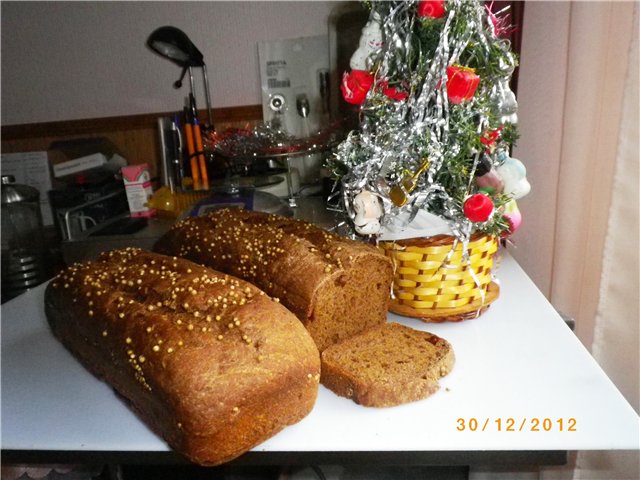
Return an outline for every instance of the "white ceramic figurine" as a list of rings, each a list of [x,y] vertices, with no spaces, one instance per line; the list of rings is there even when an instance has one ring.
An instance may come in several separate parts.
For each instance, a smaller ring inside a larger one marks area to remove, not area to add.
[[[379,48],[382,44],[382,32],[380,26],[380,18],[378,14],[374,13],[373,17],[366,23],[362,30],[358,48],[353,54],[350,60],[350,66],[352,70],[368,70],[367,59],[371,53]]]
[[[374,194],[367,190],[363,190],[355,196],[353,203],[353,207],[356,214],[354,220],[354,224],[356,232],[361,235],[374,235],[380,232],[381,227],[380,220],[384,214],[380,199]]]

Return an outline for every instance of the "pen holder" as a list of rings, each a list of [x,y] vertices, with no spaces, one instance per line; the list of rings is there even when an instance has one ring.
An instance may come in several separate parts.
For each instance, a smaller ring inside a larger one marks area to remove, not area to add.
[[[380,242],[380,246],[394,264],[394,276],[391,301],[389,310],[400,315],[418,318],[426,322],[435,323],[475,318],[482,314],[499,295],[499,286],[492,281],[493,258],[499,244],[495,237],[477,234],[469,240],[467,247],[468,258],[463,257],[463,244],[451,236],[441,235],[432,237]]]

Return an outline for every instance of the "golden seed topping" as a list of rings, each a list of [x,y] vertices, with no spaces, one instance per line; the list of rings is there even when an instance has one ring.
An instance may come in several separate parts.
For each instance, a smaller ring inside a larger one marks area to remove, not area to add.
[[[125,340],[125,341],[127,344],[131,344],[132,343],[132,339],[129,337],[128,336]]]
[[[154,352],[158,352],[160,349],[159,345],[154,345],[152,348],[152,349]]]

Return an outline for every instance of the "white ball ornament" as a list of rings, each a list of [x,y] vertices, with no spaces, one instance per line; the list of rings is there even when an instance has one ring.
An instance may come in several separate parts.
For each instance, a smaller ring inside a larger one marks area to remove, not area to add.
[[[504,185],[503,193],[508,195],[517,200],[530,193],[531,187],[526,177],[526,168],[520,160],[508,156],[505,152],[501,152],[499,159],[502,163],[495,169],[503,181]]]
[[[504,124],[505,123],[517,124],[518,120],[517,112],[518,106],[516,96],[510,88],[508,79],[501,79],[492,87],[491,94],[491,98],[494,103],[496,112],[500,117],[500,122]]]

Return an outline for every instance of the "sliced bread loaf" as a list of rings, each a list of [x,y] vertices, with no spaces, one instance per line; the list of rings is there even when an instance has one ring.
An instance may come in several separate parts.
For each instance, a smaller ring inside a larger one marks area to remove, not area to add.
[[[454,363],[454,354],[451,345],[445,340],[433,334],[407,327],[397,323],[384,323],[329,347],[322,352],[321,383],[339,395],[350,398],[360,405],[376,407],[388,407],[423,399],[435,392],[439,387],[438,380],[450,372]]]
[[[320,351],[329,346],[362,331],[386,322],[393,271],[391,262],[382,251],[370,245],[338,236],[309,223],[276,215],[236,208],[218,210],[204,216],[189,218],[177,223],[155,244],[154,251],[168,255],[176,255],[251,282],[270,296],[278,298],[304,324]]]

